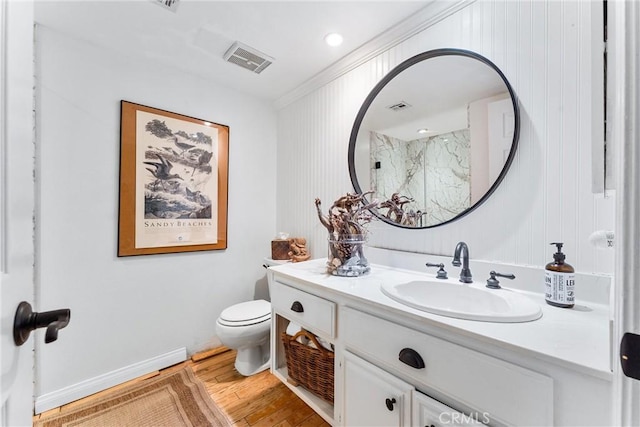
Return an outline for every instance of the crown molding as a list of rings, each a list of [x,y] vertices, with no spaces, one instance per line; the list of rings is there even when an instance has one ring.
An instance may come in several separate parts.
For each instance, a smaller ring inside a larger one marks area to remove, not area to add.
[[[274,101],[274,105],[277,110],[281,109],[308,94],[356,68],[382,53],[390,49],[476,1],[477,0],[433,0],[433,1],[413,15],[390,28],[312,77],[297,87]]]

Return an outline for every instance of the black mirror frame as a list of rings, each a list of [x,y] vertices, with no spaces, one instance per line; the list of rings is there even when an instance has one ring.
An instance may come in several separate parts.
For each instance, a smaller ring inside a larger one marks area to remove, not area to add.
[[[420,227],[413,227],[390,221],[375,210],[370,210],[374,215],[386,223],[402,228],[411,229],[426,229],[441,226],[457,220],[469,214],[486,201],[497,188],[504,178],[513,161],[518,144],[520,129],[520,117],[517,97],[512,87],[500,69],[492,61],[477,53],[466,50],[454,48],[442,48],[423,52],[406,60],[391,70],[371,91],[363,103],[354,122],[350,137],[348,149],[348,164],[350,177],[356,194],[363,194],[362,189],[356,177],[355,164],[355,146],[359,130],[365,115],[372,102],[384,87],[394,78],[404,70],[418,63],[431,58],[442,56],[463,56],[478,60],[491,68],[498,74],[505,84],[510,95],[514,111],[514,133],[512,145],[507,159],[499,175],[486,193],[474,204],[453,218],[438,224]],[[366,199],[364,203],[370,203]]]

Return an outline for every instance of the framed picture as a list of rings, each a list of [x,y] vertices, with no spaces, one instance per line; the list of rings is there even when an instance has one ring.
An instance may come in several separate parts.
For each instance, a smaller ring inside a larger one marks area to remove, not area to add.
[[[121,100],[121,141],[119,231],[118,256],[124,256],[227,249],[228,161],[229,127],[211,122]]]

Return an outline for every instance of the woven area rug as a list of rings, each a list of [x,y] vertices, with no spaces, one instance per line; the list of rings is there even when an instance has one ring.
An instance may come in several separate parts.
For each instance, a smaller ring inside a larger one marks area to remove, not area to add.
[[[89,404],[38,420],[33,425],[37,427],[56,427],[69,426],[98,427],[117,426],[146,427],[215,426],[224,427],[232,425],[211,399],[202,382],[194,376],[191,368],[187,367],[180,370],[144,380],[131,386],[114,392]]]

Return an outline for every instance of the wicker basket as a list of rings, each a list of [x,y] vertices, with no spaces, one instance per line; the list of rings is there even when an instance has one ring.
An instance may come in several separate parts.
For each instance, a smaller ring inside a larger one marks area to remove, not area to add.
[[[286,358],[289,380],[294,385],[300,385],[324,400],[333,404],[334,398],[334,353],[326,349],[319,344],[315,336],[307,331],[302,330],[292,337],[284,332],[280,335],[283,342]],[[300,336],[305,336],[317,347],[315,348],[296,341]]]

